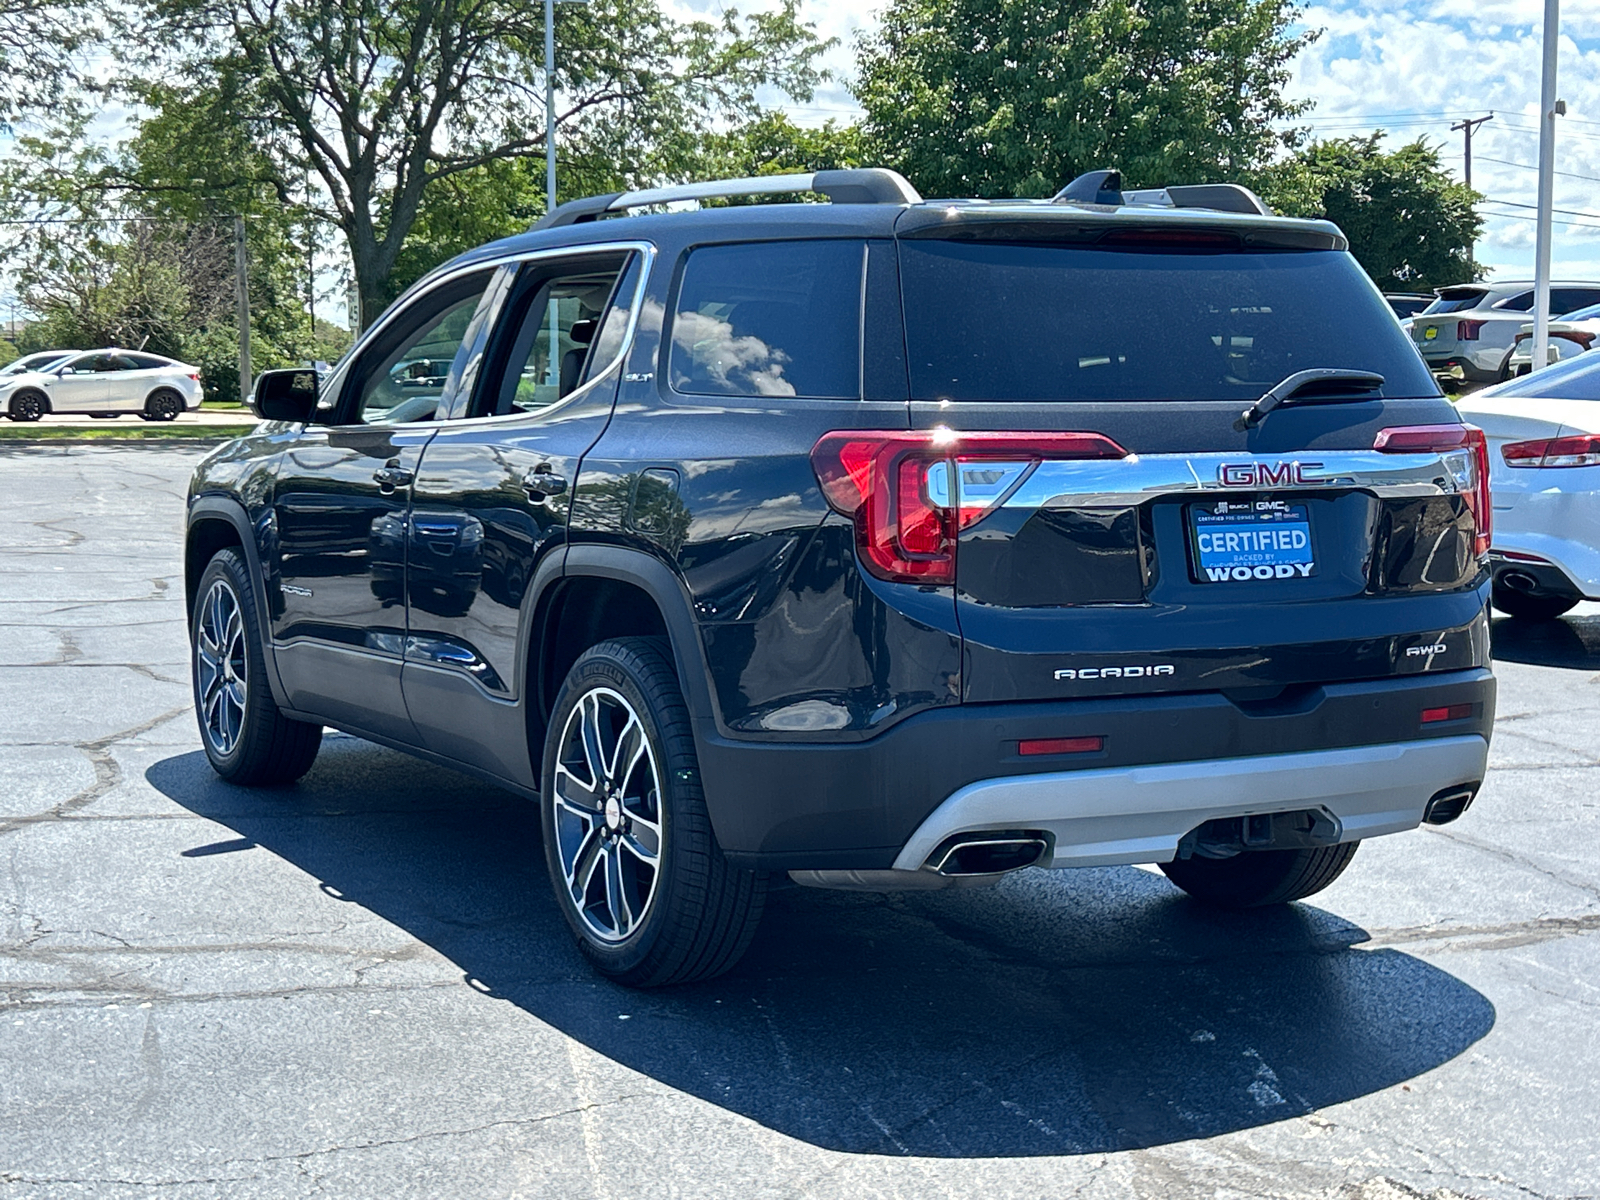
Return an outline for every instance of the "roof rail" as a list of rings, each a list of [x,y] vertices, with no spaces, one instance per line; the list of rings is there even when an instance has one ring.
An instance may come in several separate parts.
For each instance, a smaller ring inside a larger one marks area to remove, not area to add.
[[[1275,214],[1254,192],[1238,184],[1218,183],[1191,185],[1174,185],[1163,188],[1122,191],[1120,171],[1099,170],[1081,174],[1052,198],[1052,203],[1072,203],[1110,205],[1130,207],[1194,208],[1243,214],[1270,216]]]
[[[531,227],[535,231],[591,221],[632,208],[692,200],[808,192],[822,192],[832,203],[911,205],[922,201],[915,189],[899,173],[883,168],[861,168],[711,181],[588,197],[567,202],[548,213]]]

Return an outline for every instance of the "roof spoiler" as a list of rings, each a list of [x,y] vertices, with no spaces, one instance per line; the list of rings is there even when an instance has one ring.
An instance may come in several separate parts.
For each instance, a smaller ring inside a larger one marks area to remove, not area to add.
[[[1237,184],[1215,183],[1192,185],[1172,185],[1164,188],[1123,191],[1120,172],[1115,170],[1095,170],[1079,176],[1051,198],[1054,204],[1089,204],[1110,206],[1200,209],[1250,215],[1271,216],[1275,214],[1261,198],[1249,189]]]

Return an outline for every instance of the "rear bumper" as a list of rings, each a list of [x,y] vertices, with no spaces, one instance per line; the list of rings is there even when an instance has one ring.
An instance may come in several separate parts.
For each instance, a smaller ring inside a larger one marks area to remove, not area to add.
[[[1514,504],[1494,509],[1494,543],[1489,555],[1491,567],[1497,576],[1506,568],[1525,565],[1506,558],[1506,553],[1532,555],[1549,562],[1568,582],[1564,588],[1554,576],[1548,580],[1550,592],[1594,597],[1600,595],[1600,549],[1591,533],[1600,519],[1600,491],[1557,491],[1547,486],[1544,490],[1517,493]],[[1600,468],[1578,468],[1565,471],[1528,472],[1540,475],[1567,475],[1592,472],[1600,475]],[[1566,477],[1554,482],[1569,483]]]
[[[1197,765],[1227,779],[1235,764],[1277,757],[1340,752],[1388,753],[1383,747],[1475,737],[1486,746],[1492,730],[1496,683],[1488,668],[1474,668],[1287,689],[1278,699],[1234,702],[1219,692],[1135,695],[1041,702],[951,706],[910,717],[871,741],[851,743],[740,741],[718,736],[708,721],[696,725],[703,786],[718,840],[730,860],[743,867],[766,870],[884,869],[893,866],[936,811],[973,784],[999,784]],[[1081,755],[1021,756],[1020,739],[1103,737],[1103,750]],[[1470,704],[1471,716],[1426,727],[1420,722],[1421,709]],[[1427,795],[1463,779],[1440,778]]]
[[[1342,825],[1341,841],[1352,841],[1417,828],[1429,798],[1455,784],[1481,784],[1486,769],[1488,741],[1474,734],[1346,749],[987,780],[969,785],[948,798],[922,823],[893,862],[896,869],[918,871],[945,839],[959,833],[988,830],[1042,831],[1053,840],[1053,855],[1040,865],[1066,867],[1171,862],[1184,835],[1208,820],[1320,808],[1332,813]]]

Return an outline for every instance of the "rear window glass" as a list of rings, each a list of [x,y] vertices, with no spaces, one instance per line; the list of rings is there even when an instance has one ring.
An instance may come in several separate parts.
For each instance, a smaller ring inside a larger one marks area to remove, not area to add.
[[[1481,396],[1533,397],[1568,400],[1600,400],[1600,353],[1585,352],[1577,357],[1513,379],[1481,392]]]
[[[1456,293],[1441,295],[1424,309],[1422,315],[1438,315],[1469,311],[1479,306],[1488,294],[1486,291],[1475,291],[1467,293]]]
[[[1297,370],[1323,367],[1373,371],[1386,377],[1382,396],[1437,396],[1435,383],[1380,295],[1348,254],[1329,251],[1204,253],[916,240],[901,242],[901,258],[912,394],[925,400],[1253,400]]]
[[[860,308],[865,255],[863,242],[814,240],[705,247],[690,253],[672,322],[669,368],[672,387],[681,393],[759,397],[851,398],[860,395]]]

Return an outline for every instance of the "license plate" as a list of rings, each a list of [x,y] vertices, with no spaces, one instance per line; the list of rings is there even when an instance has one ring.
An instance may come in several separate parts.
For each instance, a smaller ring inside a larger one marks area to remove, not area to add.
[[[1431,326],[1424,328],[1423,335],[1424,340],[1435,340],[1438,336],[1438,327]]]
[[[1280,501],[1257,501],[1222,501],[1190,507],[1191,532],[1199,581],[1220,583],[1307,578],[1316,573],[1308,507]]]

